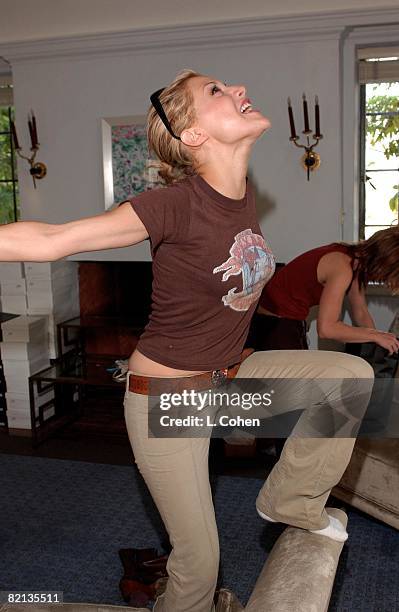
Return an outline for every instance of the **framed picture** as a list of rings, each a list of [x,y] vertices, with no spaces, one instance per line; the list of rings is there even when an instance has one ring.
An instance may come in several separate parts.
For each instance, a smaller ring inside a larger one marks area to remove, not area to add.
[[[146,116],[105,117],[101,120],[102,134],[105,210],[110,209],[116,203],[147,190],[161,185],[156,169],[150,167],[151,161],[148,149],[146,133]]]

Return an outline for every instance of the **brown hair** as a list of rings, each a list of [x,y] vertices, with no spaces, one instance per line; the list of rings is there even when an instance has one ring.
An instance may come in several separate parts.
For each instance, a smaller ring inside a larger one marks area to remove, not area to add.
[[[360,287],[365,287],[369,281],[378,282],[385,284],[391,289],[395,290],[399,289],[399,226],[395,226],[386,229],[377,231],[369,238],[356,244],[340,243],[348,248],[348,253],[352,258],[353,264],[357,265],[355,275]]]
[[[175,182],[195,173],[195,161],[189,150],[180,140],[173,138],[164,125],[153,106],[150,106],[147,117],[147,138],[150,151],[154,153],[158,159],[151,162],[151,166],[156,168],[161,179],[168,184]],[[195,120],[195,114],[193,96],[186,84],[190,78],[201,75],[193,70],[185,69],[178,74],[171,84],[164,89],[160,95],[159,99],[175,134],[180,135],[184,129],[191,127]]]

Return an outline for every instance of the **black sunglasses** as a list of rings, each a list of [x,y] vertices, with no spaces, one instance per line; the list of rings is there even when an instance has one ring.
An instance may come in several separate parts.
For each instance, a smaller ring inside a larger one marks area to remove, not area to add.
[[[155,92],[150,96],[150,100],[156,111],[158,115],[169,132],[175,139],[181,140],[181,138],[174,133],[160,101],[159,98],[160,95],[164,89],[163,87]]]

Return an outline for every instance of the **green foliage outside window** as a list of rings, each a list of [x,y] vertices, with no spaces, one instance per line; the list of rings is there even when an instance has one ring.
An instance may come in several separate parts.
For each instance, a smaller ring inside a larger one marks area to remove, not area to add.
[[[10,223],[16,221],[19,217],[19,198],[17,178],[17,172],[15,155],[12,154],[11,145],[10,132],[9,111],[8,107],[0,107],[0,224]]]
[[[380,143],[383,148],[383,152],[386,158],[399,157],[399,101],[397,96],[380,95],[370,97],[366,105],[366,113],[388,113],[367,116],[367,133],[370,134],[372,147]],[[393,184],[394,195],[389,201],[390,209],[394,212],[398,212],[399,198],[398,194],[399,186]]]

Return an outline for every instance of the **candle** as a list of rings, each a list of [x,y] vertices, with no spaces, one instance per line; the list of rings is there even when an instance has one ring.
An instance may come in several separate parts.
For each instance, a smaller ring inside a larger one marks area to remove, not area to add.
[[[288,108],[289,118],[291,133],[291,138],[297,138],[297,136],[295,126],[293,113],[291,104],[291,100],[292,99],[288,98]]]
[[[14,145],[15,150],[16,149],[20,149],[20,146],[18,141],[17,134],[14,122],[12,120],[11,123],[11,128]]]
[[[309,125],[308,108],[305,94],[303,94],[303,101],[304,121],[304,129],[303,133],[308,133],[310,132]]]
[[[32,122],[33,132],[35,141],[35,145],[36,147],[39,143],[38,139],[37,132],[36,120],[32,109],[31,112],[32,118]]]
[[[30,135],[31,143],[31,150],[35,148],[35,141],[33,129],[33,126],[29,114],[28,116],[28,126]]]
[[[318,96],[316,96],[315,99],[315,134],[316,138],[321,136],[320,131],[320,116],[319,103]]]

